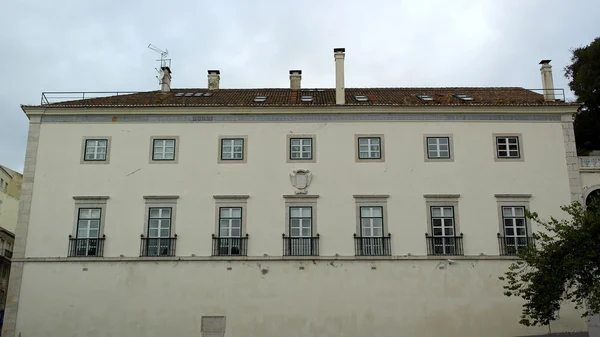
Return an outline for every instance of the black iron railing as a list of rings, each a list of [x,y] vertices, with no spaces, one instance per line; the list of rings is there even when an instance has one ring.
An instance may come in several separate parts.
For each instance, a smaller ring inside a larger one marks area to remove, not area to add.
[[[463,244],[463,235],[461,232],[460,236],[431,236],[428,234],[424,235],[426,236],[427,254],[435,256],[442,255],[455,256],[464,255]]]
[[[105,238],[104,234],[102,238],[73,238],[72,235],[69,235],[69,240],[68,257],[102,257],[103,253]],[[11,256],[12,258],[12,251]]]
[[[248,239],[249,235],[247,233],[245,237],[216,237],[213,233],[212,238],[212,256],[247,256]]]
[[[43,92],[41,96],[41,105],[70,101],[81,100],[93,98],[97,98],[101,97],[127,95],[136,93],[138,92]]]
[[[282,235],[283,241],[283,256],[319,256],[319,233],[314,237],[288,237],[284,234]]]
[[[13,252],[11,250],[5,249],[4,252],[4,256],[9,259],[11,259],[13,255]]]
[[[534,246],[535,242],[533,237],[513,237],[515,236],[507,237],[502,237],[499,232],[497,235],[499,244],[499,251],[500,255],[507,256],[514,256],[528,248]]]
[[[354,234],[355,256],[391,256],[391,233],[386,237],[360,237]]]
[[[150,257],[157,256],[176,256],[176,244],[177,236],[176,233],[173,237],[165,238],[156,238],[144,237],[144,235],[141,235],[141,239],[140,256],[146,256]]]

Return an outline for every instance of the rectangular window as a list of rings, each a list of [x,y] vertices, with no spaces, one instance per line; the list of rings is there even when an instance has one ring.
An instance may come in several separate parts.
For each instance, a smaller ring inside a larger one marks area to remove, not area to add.
[[[497,157],[501,159],[504,158],[521,158],[520,152],[519,141],[519,136],[496,136],[497,153]]]
[[[175,155],[176,139],[153,139],[153,147],[152,160],[157,161],[171,161],[175,160]]]
[[[450,206],[432,206],[430,209],[432,236],[428,238],[428,255],[462,255],[462,243],[456,241],[462,238],[457,237],[455,231],[455,216],[454,207]]]
[[[516,253],[520,248],[524,248],[528,246],[527,224],[526,225],[525,207],[519,206],[502,206],[502,215],[504,235],[504,243],[510,252]]]
[[[427,137],[427,155],[429,159],[447,159],[451,158],[450,151],[450,137]]]
[[[171,231],[172,211],[172,207],[150,207],[148,210],[148,226],[146,248],[147,256],[171,256]]]
[[[221,160],[244,160],[244,138],[222,138],[221,141]]]
[[[312,138],[290,138],[290,160],[311,160],[313,156],[312,155],[313,150],[312,149]]]
[[[360,217],[361,233],[362,237],[383,237],[383,211],[381,206],[375,206],[373,207],[370,206],[366,207],[360,207]]]
[[[219,207],[219,227],[218,250],[218,255],[224,256],[241,255],[245,255],[245,251],[242,240],[242,207]]]
[[[100,252],[101,248],[100,232],[102,209],[100,208],[78,208],[78,215],[75,241],[71,242],[70,253],[71,256],[85,257],[83,256],[101,256]]]
[[[84,161],[105,161],[107,157],[108,139],[86,139],[85,144]]]
[[[290,230],[289,228],[290,237],[295,238],[308,238],[312,236],[312,207],[290,207],[289,210],[290,220],[289,218]]]
[[[381,137],[358,137],[358,159],[382,159],[381,148]]]

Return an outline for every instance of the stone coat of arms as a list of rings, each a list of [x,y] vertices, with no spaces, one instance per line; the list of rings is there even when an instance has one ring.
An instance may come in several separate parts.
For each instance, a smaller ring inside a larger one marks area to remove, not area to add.
[[[310,184],[312,179],[312,174],[309,170],[305,169],[299,169],[293,170],[290,174],[290,178],[292,186],[296,188],[295,194],[307,194],[308,191],[306,190]]]

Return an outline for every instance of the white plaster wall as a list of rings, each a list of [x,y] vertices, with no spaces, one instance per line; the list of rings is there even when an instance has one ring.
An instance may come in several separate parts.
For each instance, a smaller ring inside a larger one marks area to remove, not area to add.
[[[499,225],[495,193],[531,193],[531,208],[544,216],[562,216],[559,206],[570,203],[562,129],[560,123],[539,122],[434,122],[231,123],[97,124],[42,124],[41,128],[26,252],[27,257],[48,257],[67,256],[67,235],[72,234],[75,195],[110,195],[107,207],[105,256],[139,256],[139,235],[144,228],[144,195],[179,195],[175,231],[178,235],[177,255],[210,255],[210,237],[215,227],[214,194],[248,194],[247,230],[250,235],[249,255],[281,255],[281,235],[284,230],[284,194],[294,194],[289,179],[290,170],[308,167],[314,174],[309,194],[318,194],[318,231],[321,236],[321,255],[354,255],[352,236],[356,230],[354,194],[389,194],[387,227],[392,236],[393,255],[425,255],[426,209],[423,194],[459,193],[460,231],[464,233],[465,255],[498,254],[496,235]],[[287,133],[316,134],[317,163],[294,164],[286,163],[286,137]],[[385,134],[385,163],[355,163],[354,134]],[[248,135],[247,164],[217,164],[218,135]],[[110,165],[80,165],[82,136],[112,136]],[[492,133],[522,133],[525,160],[521,162],[495,162]],[[433,133],[454,134],[454,162],[424,162],[423,135]],[[149,164],[150,136],[180,136],[178,164]]]
[[[201,317],[205,315],[226,315],[226,337],[305,337],[424,336],[464,337],[505,337],[547,333],[549,327],[527,328],[519,325],[520,303],[517,299],[504,297],[501,282],[497,278],[501,270],[506,270],[509,261],[458,261],[450,266],[442,261],[340,261],[292,262],[288,261],[234,262],[165,262],[25,263],[18,317],[15,335],[27,336],[126,336],[130,337],[161,336],[200,336]],[[552,332],[585,330],[585,323],[574,310],[566,308],[561,313],[561,319],[552,324]]]

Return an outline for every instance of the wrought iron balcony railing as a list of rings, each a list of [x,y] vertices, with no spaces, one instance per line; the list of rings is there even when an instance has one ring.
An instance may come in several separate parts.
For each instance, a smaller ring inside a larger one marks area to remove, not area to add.
[[[354,234],[355,256],[391,256],[391,233],[386,237],[360,237]]]
[[[141,239],[140,256],[147,257],[164,256],[162,257],[172,256],[176,256],[176,244],[177,236],[176,234],[172,237],[160,238],[156,238],[146,237],[143,235],[141,235]]]
[[[464,255],[463,244],[463,235],[461,232],[460,236],[430,236],[429,234],[425,234],[426,238],[427,254],[431,256],[457,256]]]
[[[283,256],[319,256],[319,233],[314,237],[289,237],[284,234],[282,235],[283,241]]]
[[[505,256],[515,256],[526,249],[535,245],[535,241],[533,237],[518,237],[512,236],[508,237],[504,237],[499,233],[497,234],[499,245],[499,251],[500,255]]]
[[[73,238],[72,235],[69,235],[68,257],[102,257],[103,253],[105,238],[105,234],[100,238]],[[12,251],[11,256],[12,258]]]
[[[212,237],[212,256],[247,256],[247,252],[248,242],[249,235],[247,233],[245,237],[218,237],[213,234]]]

